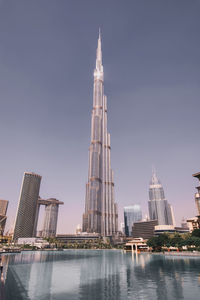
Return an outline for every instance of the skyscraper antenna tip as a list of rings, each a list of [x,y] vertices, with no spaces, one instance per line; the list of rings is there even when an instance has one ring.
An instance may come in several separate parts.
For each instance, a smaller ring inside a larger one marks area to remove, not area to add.
[[[155,166],[156,165],[152,164],[152,174],[156,174],[156,171]]]

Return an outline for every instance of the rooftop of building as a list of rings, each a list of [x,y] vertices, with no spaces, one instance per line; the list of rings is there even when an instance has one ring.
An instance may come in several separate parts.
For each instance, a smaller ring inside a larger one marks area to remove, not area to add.
[[[192,174],[192,176],[199,179],[200,181],[200,172]]]
[[[42,176],[33,172],[24,172],[24,175],[30,175],[42,178]]]
[[[124,207],[124,211],[128,211],[131,210],[129,211],[136,210],[141,210],[141,206],[138,204],[134,204],[132,205],[126,206]]]
[[[158,222],[158,220],[154,219],[156,220],[143,220],[134,222],[134,224],[137,223],[137,224],[140,223],[138,224],[143,223],[147,223]]]
[[[51,198],[47,199],[38,198],[38,203],[42,205],[47,205],[54,204],[61,205],[65,203],[61,201],[60,201],[55,198]]]

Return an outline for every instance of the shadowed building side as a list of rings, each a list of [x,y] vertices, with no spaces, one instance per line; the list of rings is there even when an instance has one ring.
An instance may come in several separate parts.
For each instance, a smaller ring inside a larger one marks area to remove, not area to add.
[[[22,184],[19,201],[18,206],[16,219],[15,224],[13,239],[15,241],[19,238],[27,237],[31,237],[35,236],[36,233],[35,228],[36,228],[35,223],[37,215],[38,201],[41,179],[42,178],[40,175],[33,173],[25,172]]]
[[[139,238],[148,239],[154,236],[154,232],[155,226],[159,225],[157,220],[152,220],[150,221],[146,221],[136,222],[133,224],[132,231],[132,237],[135,238]]]

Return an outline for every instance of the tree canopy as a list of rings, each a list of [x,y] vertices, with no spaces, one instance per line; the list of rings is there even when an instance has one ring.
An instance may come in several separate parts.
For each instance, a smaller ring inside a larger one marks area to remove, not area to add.
[[[153,251],[161,251],[163,246],[164,247],[176,247],[180,249],[184,246],[188,246],[188,248],[194,247],[198,250],[200,250],[200,229],[195,229],[191,234],[187,233],[188,234],[178,234],[180,233],[171,234],[165,233],[151,238],[147,241],[147,245],[153,249]]]

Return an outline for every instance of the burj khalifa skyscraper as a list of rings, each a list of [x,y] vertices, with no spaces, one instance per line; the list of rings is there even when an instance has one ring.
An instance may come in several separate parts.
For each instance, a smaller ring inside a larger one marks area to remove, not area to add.
[[[101,40],[101,36],[99,32],[98,43],[96,57],[96,67],[94,71],[93,105],[91,121],[91,142],[89,150],[89,164],[88,181],[86,185],[85,212],[83,215],[83,232],[93,233],[93,232],[101,234],[103,236],[110,236],[115,234],[118,229],[118,217],[117,206],[114,200],[114,191],[113,172],[111,168],[111,161],[110,154],[111,150],[110,143],[110,135],[107,131],[107,98],[104,94],[104,75],[102,61]]]

